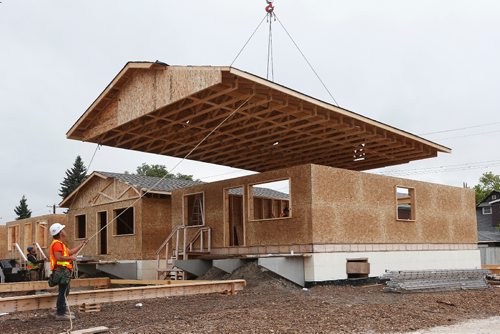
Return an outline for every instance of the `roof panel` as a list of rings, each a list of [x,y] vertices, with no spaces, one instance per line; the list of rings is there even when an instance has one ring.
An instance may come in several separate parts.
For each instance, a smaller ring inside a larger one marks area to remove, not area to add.
[[[189,154],[189,159],[257,171],[265,171],[308,163],[313,163],[355,170],[363,170],[404,163],[414,160],[435,157],[438,152],[450,152],[450,149],[406,132],[316,99],[235,68],[219,67],[160,66],[151,62],[149,68],[142,62],[138,68],[129,64],[117,76],[96,101],[67,133],[69,138],[93,142],[105,145],[183,158]],[[120,78],[127,78],[126,83]]]

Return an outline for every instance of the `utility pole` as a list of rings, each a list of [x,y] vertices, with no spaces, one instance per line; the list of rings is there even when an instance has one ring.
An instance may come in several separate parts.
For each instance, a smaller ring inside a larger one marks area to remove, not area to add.
[[[55,204],[52,205],[47,205],[47,207],[52,208],[52,213],[55,214],[56,214],[56,208],[60,207]]]

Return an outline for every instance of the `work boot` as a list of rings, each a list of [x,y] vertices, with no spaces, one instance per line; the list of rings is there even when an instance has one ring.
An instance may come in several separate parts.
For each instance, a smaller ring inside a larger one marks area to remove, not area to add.
[[[67,314],[67,313],[63,315],[56,315],[55,319],[56,321],[73,320],[75,319],[75,316],[71,314]]]

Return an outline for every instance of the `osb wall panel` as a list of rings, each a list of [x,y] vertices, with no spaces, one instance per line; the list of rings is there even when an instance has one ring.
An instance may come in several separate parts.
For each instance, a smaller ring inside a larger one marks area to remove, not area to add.
[[[221,70],[214,68],[194,68],[168,67],[163,70],[135,70],[130,78],[120,90],[113,101],[101,112],[104,116],[105,122],[91,126],[85,135],[86,138],[92,138],[112,128],[119,126],[145,114],[179,100],[185,97],[222,82]]]
[[[313,243],[477,243],[477,236],[474,205],[474,194],[472,190],[397,178],[314,165],[312,165],[312,203]],[[396,216],[395,186],[415,188],[415,221],[397,221]]]
[[[7,241],[8,226],[19,225],[19,236],[18,243],[24,253],[27,253],[27,247],[31,245],[35,242],[37,242],[42,246],[44,245],[38,240],[36,235],[37,225],[39,222],[43,222],[47,223],[47,230],[52,224],[57,223],[67,225],[67,216],[64,214],[49,214],[25,219],[8,222],[5,227],[5,231],[0,230],[1,239],[5,238],[5,246],[1,246],[0,253],[1,255],[3,250],[6,258],[19,258],[18,251],[7,251],[8,246]],[[49,248],[52,238],[49,232],[47,232],[46,247],[42,248],[47,258],[49,254]],[[31,237],[25,238],[29,230]],[[28,244],[26,240],[31,240],[32,243]]]
[[[98,176],[93,176],[92,180],[91,180],[81,188],[74,198],[75,199],[69,201],[69,209],[76,209],[83,208],[95,205],[101,205],[115,202],[121,200],[126,200],[131,198],[138,197],[138,193],[128,185],[124,183],[111,178],[105,179]]]
[[[224,222],[224,189],[244,186],[246,194],[249,184],[261,183],[290,178],[291,198],[291,218],[272,219],[260,221],[249,221],[248,206],[248,200],[245,199],[244,221],[246,233],[246,246],[263,245],[294,244],[304,244],[311,243],[312,238],[311,231],[311,213],[310,209],[311,203],[310,165],[288,168],[249,176],[211,183],[174,191],[172,197],[172,225],[177,226],[183,224],[183,195],[203,192],[205,203],[205,224],[212,229],[212,247],[223,247],[229,245],[229,234]]]
[[[7,227],[4,225],[0,225],[0,259],[5,259],[8,257],[7,254]]]
[[[107,204],[76,209],[70,209],[67,214],[68,216],[68,232],[72,245],[78,245],[80,241],[75,236],[75,227],[76,221],[75,216],[80,215],[86,215],[86,235],[89,242],[85,248],[80,253],[80,255],[89,256],[93,257],[98,256],[103,259],[141,259],[142,230],[141,226],[142,212],[140,201],[134,204],[134,235],[125,235],[115,236],[115,222],[109,224],[107,228],[108,240],[107,248],[108,255],[98,255],[98,236],[94,236],[100,228],[98,226],[98,212],[107,211],[107,216],[108,224],[114,217],[114,210],[126,208],[136,201],[132,199],[131,200],[115,202]]]
[[[172,225],[171,224],[171,199],[170,198],[163,199],[143,198],[142,203],[142,253],[143,259],[156,259],[156,251],[171,232]]]

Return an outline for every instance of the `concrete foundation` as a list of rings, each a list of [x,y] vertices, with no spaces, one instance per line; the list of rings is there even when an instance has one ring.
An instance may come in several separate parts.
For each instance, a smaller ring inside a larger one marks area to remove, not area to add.
[[[290,281],[295,283],[303,287],[305,283],[304,276],[304,257],[271,257],[267,258],[259,258],[257,264],[283,277]]]
[[[481,267],[480,253],[477,248],[476,250],[457,250],[435,251],[407,251],[385,252],[344,252],[322,253],[314,253],[309,257],[304,258],[304,274],[306,282],[319,282],[343,279],[347,279],[346,267],[347,259],[354,258],[367,258],[370,265],[370,277],[379,276],[383,274],[386,270],[416,270],[439,269],[476,269]]]

